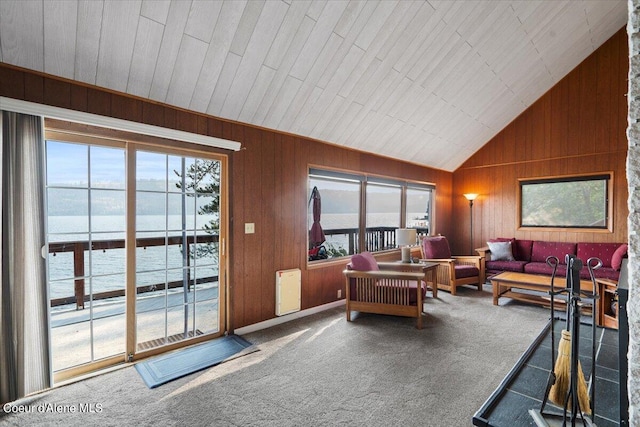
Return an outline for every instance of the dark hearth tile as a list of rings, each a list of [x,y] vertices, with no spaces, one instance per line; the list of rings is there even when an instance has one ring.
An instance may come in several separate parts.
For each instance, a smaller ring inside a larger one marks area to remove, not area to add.
[[[597,366],[602,366],[614,370],[618,370],[619,368],[618,348],[613,346],[603,344],[597,356]]]
[[[541,401],[543,399],[549,376],[549,372],[545,370],[529,366],[525,366],[518,374],[515,379],[509,387],[510,390]]]
[[[594,422],[597,427],[619,427],[619,422],[615,422],[611,420],[607,419],[601,417],[596,414]]]
[[[537,426],[528,413],[529,409],[539,409],[540,405],[539,401],[521,395],[510,391],[507,391],[498,404],[489,415],[490,424],[492,427]]]
[[[596,368],[596,377],[611,381],[617,383],[620,381],[619,375],[619,371],[616,369],[612,369],[597,365]]]
[[[551,348],[547,347],[539,346],[533,353],[527,361],[527,365],[535,367],[549,371],[553,368],[552,364],[555,364],[555,361],[552,361],[551,354]]]
[[[596,379],[596,385],[595,414],[611,420],[619,420],[620,409],[619,390],[619,384],[598,378]]]
[[[612,329],[604,329],[604,336],[602,340],[602,343],[607,345],[614,346],[617,348],[619,343],[619,334],[618,330]]]

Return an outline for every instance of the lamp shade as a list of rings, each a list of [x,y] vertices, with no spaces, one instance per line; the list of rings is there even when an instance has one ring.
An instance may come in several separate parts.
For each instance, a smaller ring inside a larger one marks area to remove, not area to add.
[[[417,233],[416,229],[410,229],[404,228],[406,229],[396,229],[396,244],[399,246],[415,245],[416,243]]]
[[[479,194],[473,193],[467,193],[463,195],[467,200],[472,201],[476,199],[478,195]]]

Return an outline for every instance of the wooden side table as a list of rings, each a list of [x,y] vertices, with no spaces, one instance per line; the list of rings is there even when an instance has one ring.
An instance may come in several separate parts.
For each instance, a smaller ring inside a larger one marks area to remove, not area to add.
[[[598,290],[599,299],[597,303],[597,310],[596,321],[598,326],[601,326],[614,329],[618,329],[617,296],[618,283],[614,280],[603,278],[599,279],[596,279]]]

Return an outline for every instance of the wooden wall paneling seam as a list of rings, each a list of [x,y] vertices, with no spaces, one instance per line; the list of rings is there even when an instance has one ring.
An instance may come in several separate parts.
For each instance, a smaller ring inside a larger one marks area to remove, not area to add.
[[[231,231],[232,239],[230,246],[231,261],[233,267],[229,274],[232,308],[231,319],[235,328],[249,324],[245,310],[245,292],[246,281],[243,276],[245,267],[250,267],[250,263],[245,263],[244,250],[245,243],[244,238],[244,228],[245,206],[243,199],[245,184],[245,177],[250,170],[247,166],[247,151],[243,128],[228,122],[223,128],[224,132],[236,141],[242,141],[244,149],[232,154],[233,163],[232,178],[230,183],[231,193]]]
[[[241,271],[245,283],[243,283],[246,320],[251,324],[264,320],[261,316],[261,307],[262,303],[260,286],[268,286],[271,281],[263,269],[261,258],[257,259],[255,255],[258,250],[262,250],[263,245],[268,243],[265,238],[265,229],[256,228],[255,234],[243,234],[243,256],[245,263]],[[264,201],[260,190],[262,181],[260,174],[261,168],[261,137],[255,129],[245,129],[244,135],[247,148],[245,157],[247,170],[253,172],[246,174],[242,196],[242,202],[245,206],[243,223],[253,223],[260,226],[259,220],[262,212],[265,208]],[[242,230],[245,225],[241,225]]]
[[[75,85],[71,85],[70,104],[70,108],[74,110],[81,111],[87,111],[88,105],[88,91],[86,87]]]
[[[17,69],[0,66],[0,91],[3,96],[19,99],[25,99],[25,73]]]
[[[192,133],[198,133],[198,116],[194,115],[183,110],[176,110],[176,129]]]
[[[608,42],[602,47],[606,48],[599,51],[597,58],[597,79],[595,88],[596,106],[595,116],[609,118],[606,120],[597,120],[594,135],[597,151],[602,147],[610,147],[612,138],[611,125],[613,116],[612,111],[611,87],[616,75],[616,69],[612,67],[618,64],[612,63],[612,54],[613,44]]]
[[[67,109],[71,107],[71,93],[70,84],[62,81],[47,78],[43,80],[44,88],[44,104],[59,106]]]
[[[146,124],[157,126],[165,127],[164,112],[164,107],[160,105],[152,103],[143,103],[142,108],[142,122]]]
[[[96,88],[88,88],[88,95],[87,112],[99,115],[112,117],[111,98],[111,94]]]
[[[620,32],[619,36],[620,42],[617,43],[618,49],[618,55],[619,73],[616,81],[618,85],[616,97],[618,101],[618,111],[617,115],[618,121],[617,133],[618,149],[628,149],[628,141],[626,136],[627,124],[627,119],[628,103],[627,97],[629,78],[629,61],[628,59],[629,55],[626,32]]]
[[[260,258],[262,275],[266,284],[272,281],[272,286],[266,285],[261,287],[260,291],[262,303],[260,317],[266,319],[274,315],[276,310],[275,271],[279,269],[276,265],[284,265],[283,254],[273,250],[273,244],[277,238],[274,225],[275,219],[278,214],[278,207],[271,203],[271,210],[268,205],[275,199],[274,187],[277,180],[283,178],[283,169],[275,170],[275,141],[273,132],[260,132],[261,138],[259,147],[256,147],[260,154],[260,184],[259,195],[263,208],[259,210],[256,220],[256,226],[261,229],[259,243],[262,248]]]
[[[584,153],[592,153],[597,151],[596,132],[599,122],[604,121],[608,121],[610,118],[606,116],[596,116],[598,78],[602,78],[606,82],[608,75],[598,75],[597,70],[598,58],[607,47],[606,42],[603,47],[587,58],[582,68],[580,92],[584,98],[580,105],[581,119],[582,138],[581,147]]]
[[[139,100],[124,96],[112,95],[111,98],[112,109],[114,117],[118,118],[143,123],[143,111],[142,102]]]
[[[29,73],[25,73],[24,76],[25,96],[25,100],[27,101],[44,104],[44,78],[39,75]]]

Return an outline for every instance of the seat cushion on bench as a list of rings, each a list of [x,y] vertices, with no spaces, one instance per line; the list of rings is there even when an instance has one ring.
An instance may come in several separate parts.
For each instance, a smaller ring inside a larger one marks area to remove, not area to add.
[[[604,278],[613,280],[618,281],[620,272],[610,267],[601,267],[601,268],[594,270],[594,277],[597,279]],[[580,278],[583,280],[590,280],[591,276],[590,275],[587,267],[586,266],[581,269],[580,274]]]
[[[524,267],[527,263],[527,261],[486,261],[486,267],[487,271],[503,271],[524,272]]]
[[[524,266],[524,272],[531,274],[548,275],[550,276],[553,272],[553,267],[549,266],[546,262],[530,262]],[[556,271],[556,277],[566,277],[566,270],[567,266],[564,264],[559,264]]]
[[[479,276],[479,269],[476,267],[472,265],[466,265],[462,264],[464,265],[455,265],[455,278],[460,279],[470,277]]]

